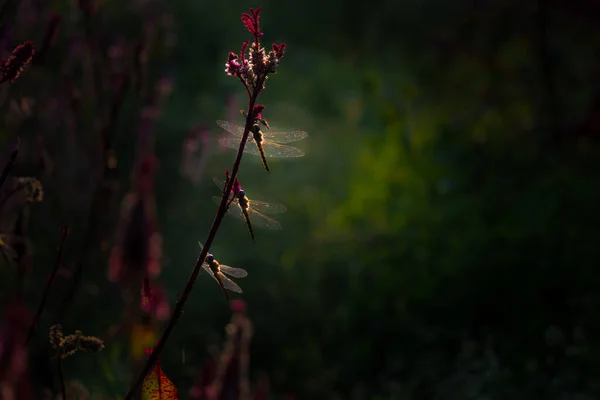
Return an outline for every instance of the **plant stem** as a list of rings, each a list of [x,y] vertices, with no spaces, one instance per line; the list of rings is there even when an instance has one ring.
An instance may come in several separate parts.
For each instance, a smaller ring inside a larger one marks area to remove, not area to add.
[[[9,191],[7,193],[0,201],[0,213],[4,208],[5,204],[15,195],[25,189],[26,185],[22,184],[17,184],[16,187]]]
[[[111,194],[109,189],[105,187],[105,181],[108,175],[108,169],[106,156],[111,146],[111,139],[110,135],[114,130],[124,103],[124,98],[129,87],[130,83],[129,77],[122,85],[115,96],[114,101],[111,107],[110,115],[107,123],[100,134],[103,145],[102,148],[102,161],[104,165],[100,176],[91,202],[87,225],[79,251],[76,263],[73,269],[73,277],[60,307],[56,315],[56,320],[63,320],[68,308],[72,302],[81,281],[85,259],[94,243],[95,231],[99,220],[104,214],[107,201],[107,197]]]
[[[63,400],[67,400],[66,393],[66,389],[63,370],[62,361],[62,353],[63,352],[59,351],[58,358],[58,373],[61,386],[62,396],[63,396]]]
[[[1,188],[8,176],[16,160],[19,151],[18,144],[17,147],[11,153],[9,160],[5,166],[0,176],[0,188]]]
[[[69,229],[68,225],[65,225],[62,230],[62,233],[54,265],[50,275],[48,279],[43,293],[42,298],[33,321],[30,327],[27,335],[25,344],[28,344],[32,337],[38,322],[48,298],[50,291],[52,285],[59,268],[61,264],[62,258],[62,253],[66,239]]]
[[[131,400],[138,387],[141,385],[144,379],[154,366],[172,331],[181,316],[185,304],[191,291],[212,243],[215,237],[221,222],[227,210],[227,201],[232,188],[240,166],[243,153],[253,121],[254,115],[254,107],[262,84],[260,81],[250,98],[244,131],[232,169],[230,178],[227,183],[214,219],[200,254],[195,264],[183,290],[176,304],[169,321],[160,339],[154,348],[143,369],[137,379],[129,390],[124,400]]]

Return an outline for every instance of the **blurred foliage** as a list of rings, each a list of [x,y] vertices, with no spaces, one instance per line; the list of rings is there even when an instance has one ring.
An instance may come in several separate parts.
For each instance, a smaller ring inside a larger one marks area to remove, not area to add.
[[[277,74],[270,79],[261,99],[273,129],[306,129],[310,139],[298,144],[308,154],[300,160],[273,162],[268,176],[257,159],[245,156],[239,180],[253,197],[284,203],[289,211],[279,219],[285,227],[279,235],[261,231],[254,245],[240,221],[226,218],[211,250],[221,262],[250,271],[242,285],[254,331],[251,347],[251,382],[267,373],[275,399],[292,392],[300,398],[397,399],[591,399],[600,396],[599,316],[600,258],[597,229],[600,224],[597,125],[599,24],[583,11],[585,0],[557,5],[549,0],[528,4],[512,1],[466,2],[408,1],[261,3],[266,42],[286,41],[289,48]],[[241,2],[104,1],[97,3],[96,25],[111,33],[115,42],[138,38],[144,18],[164,11],[174,45],[169,53],[154,52],[147,67],[151,82],[165,76],[172,78],[173,90],[155,127],[155,150],[159,161],[156,196],[159,229],[165,242],[161,279],[173,304],[198,256],[197,241],[205,239],[216,209],[210,198],[218,193],[211,180],[232,164],[234,153],[216,148],[216,121],[244,107],[245,95],[238,81],[222,73],[228,51],[237,51],[246,34],[238,16],[256,3]],[[97,333],[107,347],[94,357],[69,360],[65,376],[83,382],[93,398],[123,395],[131,381],[129,336],[108,335],[109,329],[126,318],[119,289],[107,280],[107,252],[117,222],[119,202],[130,187],[130,173],[135,161],[138,99],[127,95],[117,124],[114,147],[118,155],[118,190],[108,202],[95,247],[86,259],[82,288],[65,320],[54,320],[66,283],[58,285],[39,326],[61,323],[66,329]],[[64,265],[74,264],[86,224],[97,170],[84,154],[66,146],[67,127],[51,128],[35,122],[16,124],[8,116],[3,120],[1,142],[6,154],[17,133],[25,141],[47,128],[44,138],[54,169],[42,174],[31,158],[21,158],[16,173],[39,178],[44,188],[44,202],[31,205],[32,272],[25,281],[24,300],[33,309],[52,265],[60,226],[70,222],[74,238],[68,244]],[[181,319],[160,360],[184,399],[206,360],[215,355],[230,313],[219,289],[205,273],[200,275]],[[5,116],[11,102],[55,91],[69,33],[83,34],[74,2],[54,1],[51,7],[64,18],[45,67],[28,69],[15,84],[0,86]],[[182,143],[193,126],[206,126],[211,154],[198,185],[180,173]],[[92,132],[98,131],[93,103],[83,101],[81,124],[75,128],[80,147],[98,146]],[[54,386],[48,352],[37,344],[30,363],[36,384]],[[42,28],[22,27],[2,49],[42,37]],[[14,289],[15,269],[2,265],[2,298],[6,303]],[[44,343],[41,326],[36,341]]]

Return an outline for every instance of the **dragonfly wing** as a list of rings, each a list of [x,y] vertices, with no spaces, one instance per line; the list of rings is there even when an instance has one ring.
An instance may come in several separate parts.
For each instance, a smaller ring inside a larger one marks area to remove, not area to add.
[[[258,201],[250,200],[250,208],[251,208],[261,213],[266,214],[279,214],[284,212],[288,209],[283,205],[279,204],[275,204]]]
[[[220,139],[219,140],[219,144],[224,147],[233,149],[238,150],[240,143],[240,139],[237,138],[225,137]],[[245,153],[260,156],[260,153],[254,141],[247,140],[244,151]]]
[[[213,181],[215,184],[221,191],[222,193],[224,186],[225,181],[219,178],[215,177],[214,176]]]
[[[263,137],[265,140],[277,143],[288,143],[298,141],[306,138],[309,135],[304,131],[298,130],[300,131],[278,132],[263,132]]]
[[[235,124],[222,120],[216,120],[217,124],[222,128],[230,133],[235,136],[242,137],[243,135],[243,128]]]
[[[238,293],[242,293],[242,289],[234,282],[230,279],[226,277],[223,273],[219,273],[219,276],[221,280],[224,287],[229,290]]]
[[[237,202],[238,201],[233,201],[228,210],[227,214],[231,215],[239,219],[244,220],[245,220],[245,218],[241,209],[241,208]],[[219,203],[220,205],[221,198],[216,196],[212,197],[214,203],[218,205]]]
[[[265,157],[270,158],[290,158],[301,157],[305,155],[305,153],[299,149],[294,147],[288,146],[283,145],[271,142],[266,141],[262,143]],[[245,151],[246,152],[250,153],[247,145]],[[257,155],[258,153],[258,149],[256,149]],[[256,146],[253,147],[256,148]]]
[[[221,264],[220,265],[220,270],[225,274],[226,274],[235,278],[243,278],[247,276],[248,274],[246,270],[240,268],[236,268],[229,266]]]
[[[202,265],[202,268],[211,276],[216,279],[214,276],[214,275],[208,264],[205,261]]]
[[[277,221],[251,208],[249,210],[250,221],[251,219],[253,226],[265,229],[276,230],[281,230],[282,228],[281,224]]]

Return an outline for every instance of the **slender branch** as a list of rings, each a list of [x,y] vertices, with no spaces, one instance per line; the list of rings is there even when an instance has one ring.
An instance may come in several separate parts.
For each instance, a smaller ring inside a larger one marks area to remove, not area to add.
[[[44,35],[42,44],[38,51],[35,54],[32,61],[32,65],[42,65],[44,62],[47,54],[51,45],[52,40],[59,25],[61,21],[62,17],[58,14],[54,14],[50,22]]]
[[[538,0],[536,19],[538,46],[542,79],[545,91],[544,95],[546,118],[541,119],[547,122],[546,129],[549,130],[551,145],[557,145],[560,141],[560,109],[557,102],[557,88],[555,78],[555,72],[551,50],[548,43],[549,17],[546,1],[542,0]]]
[[[64,246],[69,230],[69,226],[65,225],[62,230],[62,233],[54,265],[50,275],[48,279],[43,293],[42,298],[33,321],[30,327],[27,335],[25,344],[28,344],[32,337],[49,295],[51,287],[62,261],[62,253]]]
[[[62,396],[63,396],[63,400],[67,400],[66,394],[66,390],[62,361],[62,353],[59,349],[58,360],[58,373],[61,386]]]
[[[130,79],[126,78],[125,82],[121,85],[115,97],[111,108],[109,120],[101,132],[101,138],[103,146],[102,151],[102,158],[104,166],[91,202],[87,225],[82,243],[74,269],[73,278],[64,298],[57,314],[57,319],[61,320],[65,315],[69,306],[72,302],[81,281],[85,258],[89,252],[93,242],[96,227],[99,219],[102,215],[102,209],[105,205],[105,201],[104,197],[107,189],[104,186],[104,182],[107,176],[108,165],[107,164],[106,155],[110,149],[112,139],[111,135],[114,131],[124,102],[124,98],[130,84]]]
[[[252,97],[251,92],[248,85],[241,76],[238,76],[240,81],[243,85],[248,95],[248,98],[251,99]]]
[[[148,359],[145,366],[123,400],[131,400],[146,376],[154,366],[172,331],[181,316],[183,309],[203,264],[223,218],[227,210],[228,195],[232,188],[240,166],[243,153],[253,121],[254,115],[254,107],[260,90],[255,90],[253,94],[250,98],[244,131],[232,169],[230,178],[227,182],[226,189],[222,195],[221,200],[214,219],[202,249],[183,290],[176,304],[169,321],[163,333]],[[262,86],[257,85],[258,89]]]
[[[0,212],[4,207],[5,205],[13,196],[21,191],[26,188],[26,184],[18,184],[12,190],[8,191],[6,195],[0,200]]]
[[[5,166],[0,176],[0,190],[7,178],[16,160],[17,156],[19,152],[18,142],[17,141],[17,146],[11,153],[9,160]]]
[[[7,266],[10,266],[11,264],[11,263],[8,258],[1,245],[0,248],[0,252],[5,262],[6,262]]]

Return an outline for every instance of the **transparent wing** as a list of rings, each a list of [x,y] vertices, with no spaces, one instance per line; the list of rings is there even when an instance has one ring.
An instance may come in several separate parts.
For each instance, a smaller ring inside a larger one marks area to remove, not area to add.
[[[219,272],[219,276],[224,287],[229,290],[240,293],[242,292],[242,290],[239,286],[229,279],[222,273]],[[219,280],[217,278],[213,273],[208,264],[204,263],[202,266],[217,283],[218,284],[219,284]]]
[[[240,219],[245,220],[243,213],[236,199],[231,204],[229,208],[228,213]],[[220,204],[221,198],[217,196],[213,196],[212,199],[215,204],[218,205]]]
[[[277,132],[263,132],[263,138],[267,141],[278,143],[288,143],[298,141],[307,138],[308,134],[304,131],[298,130],[299,131]]]
[[[222,180],[218,178],[214,177],[216,178],[213,178],[213,181],[222,193],[222,192],[224,188],[224,180]],[[217,202],[216,203],[217,205],[220,204],[220,197],[219,197]],[[230,193],[230,196],[233,196],[233,193]]]
[[[258,227],[265,229],[276,230],[281,230],[282,228],[281,224],[277,221],[251,208],[249,210],[249,215],[251,222],[253,226]],[[242,210],[237,201],[234,201],[229,208],[227,214],[231,215],[236,218],[245,221],[244,215]],[[220,201],[220,198],[215,196],[214,195],[213,200],[218,205]]]
[[[281,224],[276,220],[265,215],[251,208],[248,213],[251,221],[254,227],[256,227],[273,230],[281,230],[282,228]]]
[[[222,128],[230,133],[235,136],[242,137],[243,135],[243,127],[237,125],[223,120],[216,120],[217,124]],[[238,144],[239,146],[239,141]]]
[[[282,145],[276,143],[264,141],[263,144],[263,148],[265,153],[265,157],[270,158],[290,158],[301,157],[305,155],[305,153],[299,149],[294,147]],[[225,137],[218,140],[221,146],[237,150],[239,148],[240,140],[236,138]],[[244,153],[260,156],[260,153],[256,144],[253,140],[248,140],[245,146]]]
[[[294,147],[288,146],[266,141],[263,141],[263,148],[265,157],[270,158],[290,158],[301,157],[305,155],[305,153],[299,149]],[[244,151],[251,154],[249,148],[256,150],[256,154],[260,154],[257,147],[255,143],[247,143]],[[254,146],[247,146],[252,145]]]
[[[284,212],[288,209],[284,205],[278,204],[269,203],[258,201],[250,200],[250,207],[261,213],[266,214],[279,214]],[[215,177],[213,181],[222,192],[224,185],[224,181],[220,179]],[[220,198],[219,201],[217,204],[220,202]]]
[[[223,190],[225,181],[222,179],[215,177],[214,176],[213,181],[216,185],[221,191],[222,192]]]
[[[227,213],[237,218],[245,221],[245,216],[244,218],[243,212],[237,201],[233,201],[231,204]],[[219,204],[220,204],[220,197],[214,196],[212,198],[214,203]]]
[[[284,205],[268,203],[259,201],[249,200],[250,208],[264,214],[279,214],[284,212],[288,209]]]
[[[218,140],[219,144],[224,147],[229,148],[236,150],[239,148],[240,142],[240,138],[224,137]],[[260,154],[254,141],[249,138],[245,146],[244,152],[249,154],[258,155]]]
[[[202,251],[203,249],[203,245],[199,240],[198,242],[199,246],[201,249]]]
[[[220,271],[226,274],[235,278],[243,278],[247,276],[248,274],[246,270],[240,268],[236,268],[229,266],[220,264]]]
[[[226,277],[223,273],[219,273],[219,277],[221,278],[222,283],[225,288],[231,291],[238,293],[242,293],[242,289],[234,282],[230,279]]]
[[[263,138],[267,141],[271,141],[277,143],[288,143],[297,141],[302,140],[308,137],[308,135],[305,131],[297,130],[298,131],[276,132],[263,132]],[[216,121],[219,126],[228,132],[237,137],[243,137],[243,127],[224,120]]]
[[[202,268],[214,278],[214,275],[208,264],[205,261],[202,265]]]

